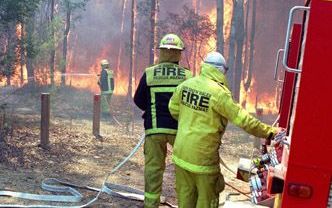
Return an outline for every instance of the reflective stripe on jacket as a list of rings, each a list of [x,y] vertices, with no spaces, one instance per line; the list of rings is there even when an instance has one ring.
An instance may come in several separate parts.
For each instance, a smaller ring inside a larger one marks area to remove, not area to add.
[[[171,99],[169,104],[169,108],[171,115],[179,121],[178,129],[173,151],[173,162],[179,166],[189,171],[197,173],[215,173],[219,171],[219,154],[218,150],[221,143],[221,138],[227,125],[228,120],[237,126],[243,129],[250,134],[263,138],[267,138],[276,132],[276,129],[261,122],[252,116],[239,105],[233,101],[231,93],[227,87],[227,81],[224,75],[211,65],[203,63],[201,73],[198,77],[187,80],[178,86]]]
[[[169,112],[168,107],[169,100],[173,93],[176,87],[185,80],[193,76],[190,71],[174,63],[161,63],[150,67],[146,69],[141,79],[137,89],[135,93],[134,100],[135,104],[144,112],[143,116],[144,120],[145,134],[147,135],[163,133],[166,134],[176,134],[177,125],[177,121],[173,119]]]

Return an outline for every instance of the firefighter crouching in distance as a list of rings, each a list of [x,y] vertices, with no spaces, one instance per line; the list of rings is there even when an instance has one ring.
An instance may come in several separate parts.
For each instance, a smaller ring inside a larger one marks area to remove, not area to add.
[[[172,118],[168,109],[169,100],[177,86],[185,80],[192,77],[191,72],[183,67],[178,65],[181,57],[181,52],[184,48],[184,44],[180,38],[174,34],[167,34],[161,39],[159,47],[160,53],[158,64],[146,68],[134,96],[134,102],[144,113],[142,117],[144,118],[145,135],[144,152],[145,162],[144,175],[145,183],[144,208],[155,208],[159,207],[161,193],[162,187],[163,175],[165,168],[165,158],[167,154],[167,143],[173,145],[177,129],[177,121]]]
[[[110,69],[110,65],[108,61],[105,59],[100,62],[101,66],[101,71],[100,78],[98,82],[101,92],[101,108],[103,116],[110,116],[110,109],[111,99],[114,89],[114,84],[113,71],[114,70]]]
[[[188,80],[179,85],[173,95],[169,103],[169,109],[172,116],[178,120],[178,130],[174,146],[172,159],[176,166],[176,189],[178,198],[179,208],[207,208],[218,207],[219,201],[219,193],[225,188],[224,178],[220,172],[219,159],[219,148],[221,144],[221,138],[225,131],[228,121],[243,129],[248,133],[261,138],[271,138],[282,129],[272,127],[261,122],[252,116],[238,104],[234,102],[225,76],[228,69],[224,58],[219,52],[211,52],[206,57],[201,66],[201,72],[199,76]]]

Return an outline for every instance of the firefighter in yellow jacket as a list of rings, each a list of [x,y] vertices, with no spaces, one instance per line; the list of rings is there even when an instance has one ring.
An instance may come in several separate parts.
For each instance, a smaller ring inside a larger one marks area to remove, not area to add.
[[[179,208],[211,208],[218,207],[219,201],[219,194],[224,188],[224,179],[220,172],[219,161],[219,154],[218,150],[221,144],[221,138],[229,121],[251,134],[261,138],[273,137],[279,130],[263,123],[256,119],[247,112],[238,104],[233,101],[231,93],[228,88],[227,80],[225,76],[227,69],[226,63],[224,58],[219,52],[213,52],[208,54],[201,66],[201,72],[199,76],[188,80],[179,85],[173,95],[169,103],[169,110],[173,117],[178,120],[178,130],[174,146],[172,159],[176,166],[176,189],[178,197]]]
[[[103,115],[110,115],[110,109],[111,99],[114,89],[114,82],[113,71],[110,67],[109,62],[105,59],[104,59],[100,62],[101,66],[101,71],[100,78],[98,82],[101,92],[101,108]]]
[[[145,134],[144,152],[145,160],[144,176],[145,182],[144,208],[155,208],[159,207],[162,185],[163,175],[165,168],[165,158],[167,154],[167,143],[173,145],[177,129],[177,121],[172,118],[168,109],[169,100],[177,86],[185,80],[192,77],[192,72],[178,65],[181,57],[181,51],[185,48],[182,41],[176,34],[167,34],[162,39],[159,46],[160,52],[159,63],[146,69],[141,79],[133,99],[135,103],[144,112],[143,116],[144,120]]]

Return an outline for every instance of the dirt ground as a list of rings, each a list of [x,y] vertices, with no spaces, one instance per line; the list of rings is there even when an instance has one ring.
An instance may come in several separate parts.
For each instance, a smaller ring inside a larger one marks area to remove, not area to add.
[[[41,181],[46,178],[58,178],[75,184],[92,186],[99,189],[107,173],[124,158],[126,157],[139,140],[143,132],[143,124],[140,116],[140,112],[136,109],[134,113],[123,106],[128,106],[128,100],[119,96],[114,96],[112,112],[116,121],[110,117],[103,118],[101,124],[101,132],[102,138],[97,139],[92,134],[92,106],[90,94],[77,95],[73,98],[70,94],[58,92],[53,97],[60,97],[62,101],[52,101],[50,135],[50,147],[48,151],[39,147],[39,137],[40,117],[38,111],[40,106],[33,104],[39,102],[39,97],[28,96],[20,94],[5,99],[7,103],[13,102],[18,103],[12,110],[6,110],[7,125],[10,130],[6,132],[7,136],[0,141],[0,190],[5,190],[25,192],[40,194],[51,194],[40,189]],[[231,169],[236,171],[239,158],[244,157],[249,158],[252,154],[254,138],[248,135],[236,127],[230,126],[222,139],[221,156]],[[109,178],[108,182],[126,185],[137,189],[144,190],[143,168],[144,164],[143,147],[118,171]],[[171,149],[170,149],[164,176],[163,193],[169,203],[176,204],[176,197],[174,183],[174,166],[170,161]],[[128,200],[103,194],[100,198],[92,207],[143,207],[143,203],[139,201]],[[222,167],[222,171],[227,182],[245,192],[250,192],[247,184],[237,180],[231,172]],[[27,205],[44,203],[5,197],[0,197],[0,204],[22,204]],[[93,199],[97,192],[78,190],[84,195],[84,199],[81,203],[71,204],[46,203],[52,205],[78,205]],[[237,191],[227,186],[220,198],[220,208],[228,195]],[[232,200],[248,200],[243,196],[231,197]],[[86,100],[74,100],[82,99],[82,95],[90,98]],[[0,105],[5,102],[0,97]]]

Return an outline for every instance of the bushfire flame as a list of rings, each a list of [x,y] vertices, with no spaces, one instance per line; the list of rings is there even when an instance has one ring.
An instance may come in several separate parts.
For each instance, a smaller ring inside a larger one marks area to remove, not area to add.
[[[266,114],[274,114],[278,113],[278,108],[276,100],[277,93],[272,94],[266,93],[262,93],[258,94],[257,92],[256,85],[256,81],[254,77],[252,78],[251,84],[248,90],[248,92],[246,92],[243,86],[243,80],[241,81],[240,98],[240,102],[242,106],[246,108],[249,112],[253,113],[257,113],[259,111],[264,111],[261,113]]]
[[[278,113],[278,107],[276,103],[276,98],[277,94],[276,93],[272,95],[268,93],[260,93],[259,96],[255,87],[256,82],[254,77],[253,77],[251,84],[247,93],[243,86],[244,81],[242,77],[240,95],[240,103],[250,112],[254,113],[258,111],[263,111],[263,114],[273,114]],[[233,4],[231,0],[226,0],[224,6],[224,39],[226,44],[230,37],[230,33],[233,11]],[[215,48],[210,46],[216,46],[216,40],[213,36],[208,41],[207,46],[202,50],[207,53]],[[215,26],[217,22],[217,12],[215,8],[212,8],[208,14],[210,20]],[[227,49],[227,47],[224,48]]]
[[[128,70],[123,67],[123,47],[125,40],[120,40],[119,48],[115,50],[108,45],[103,48],[95,60],[94,63],[85,69],[80,69],[72,65],[73,59],[74,59],[73,50],[68,49],[68,61],[67,74],[62,74],[57,70],[54,75],[56,85],[60,85],[61,81],[61,76],[66,76],[66,85],[81,89],[87,89],[95,93],[99,93],[100,91],[98,84],[99,75],[101,70],[100,65],[100,61],[103,59],[109,59],[110,54],[117,53],[115,63],[110,65],[114,71],[115,87],[114,95],[127,95],[129,78],[128,80]],[[257,112],[260,108],[265,113],[278,113],[278,107],[275,101],[277,93],[270,94],[266,93],[257,93],[257,87],[255,77],[253,77],[249,91],[245,92],[242,81],[241,85],[240,102],[249,112]],[[17,44],[16,53],[16,59],[15,72],[11,79],[11,84],[17,86],[21,86],[27,81],[27,72],[26,65],[21,63],[21,56],[22,52],[19,44]],[[233,5],[232,0],[226,0],[224,3],[224,38],[226,45],[229,40],[233,9]],[[36,69],[34,78],[38,84],[50,84],[50,73],[48,68],[44,67],[40,67],[40,69]],[[208,40],[207,44],[199,48],[199,53],[191,58],[199,60],[207,53],[215,49],[216,43],[216,37],[212,37]],[[125,21],[130,21],[126,17],[126,10],[130,1],[124,0],[124,4],[122,5],[121,20],[121,26],[120,30],[122,38],[124,31],[124,25]],[[214,6],[206,13],[213,25],[216,25],[217,19],[217,10]],[[21,40],[23,30],[21,24],[16,24],[16,32],[17,40]],[[197,12],[201,6],[196,2],[202,3],[202,1],[193,0],[193,4]],[[102,6],[104,2],[99,0],[95,2],[97,6]],[[134,75],[132,80],[134,91],[135,87],[135,77]],[[200,61],[196,61],[196,69],[199,69]],[[6,78],[0,81],[0,85],[4,85]],[[156,14],[156,23],[159,17]],[[135,22],[137,12],[135,10]],[[227,55],[228,51],[226,49],[225,54]],[[135,34],[133,38],[137,38]],[[134,34],[136,31],[134,27]]]
[[[93,92],[95,93],[99,93],[100,91],[98,84],[99,77],[101,70],[100,64],[101,60],[106,59],[109,57],[110,52],[112,49],[108,46],[104,48],[96,59],[95,63],[88,68],[88,73],[84,74],[77,72],[75,68],[70,68],[71,74],[68,74],[68,76],[66,80],[66,84],[80,89],[88,89]],[[127,93],[128,80],[125,72],[120,68],[114,73],[115,87],[114,94],[119,95],[126,95]],[[115,70],[115,66],[114,68],[111,64],[111,69]]]

